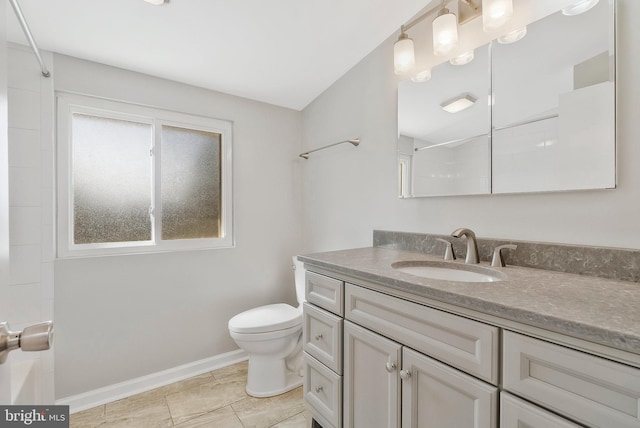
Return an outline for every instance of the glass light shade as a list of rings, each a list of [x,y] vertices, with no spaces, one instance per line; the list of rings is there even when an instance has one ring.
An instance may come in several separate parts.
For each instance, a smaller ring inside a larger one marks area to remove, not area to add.
[[[424,70],[419,72],[412,76],[411,79],[414,82],[418,83],[425,82],[431,79],[431,69],[426,69]]]
[[[527,33],[527,27],[526,26],[516,29],[497,38],[498,43],[503,44],[507,44],[514,43],[522,39]]]
[[[444,56],[450,53],[457,44],[458,40],[457,22],[457,18],[455,14],[449,13],[447,9],[444,9],[445,13],[438,16],[432,23],[433,33],[433,48],[435,56]]]
[[[488,32],[492,32],[504,25],[513,15],[513,4],[512,0],[482,0],[483,31]]]
[[[467,64],[473,60],[474,58],[474,50],[470,50],[472,51],[465,52],[450,59],[450,63],[453,65],[463,65]]]
[[[569,16],[573,16],[578,15],[587,11],[594,7],[600,0],[581,0],[567,7],[562,9],[562,14]]]
[[[394,69],[396,74],[400,75],[409,72],[415,64],[414,41],[405,34],[404,33],[394,45]]]

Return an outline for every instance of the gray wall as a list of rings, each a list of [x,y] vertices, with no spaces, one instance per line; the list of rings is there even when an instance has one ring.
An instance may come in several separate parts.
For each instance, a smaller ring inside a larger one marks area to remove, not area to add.
[[[640,128],[637,113],[640,109],[640,55],[640,28],[635,24],[640,18],[640,1],[620,0],[618,11],[618,189],[612,190],[538,194],[443,197],[402,200],[397,198],[396,133],[396,78],[393,73],[392,48],[395,37],[391,37],[303,110],[303,148],[308,149],[359,135],[363,141],[358,148],[342,146],[313,155],[303,166],[303,203],[306,251],[318,251],[370,245],[373,228],[445,234],[461,226],[473,228],[479,236],[486,237],[632,248],[640,248],[640,145],[638,139]]]
[[[58,260],[55,264],[55,315],[57,332],[55,350],[56,398],[63,398],[238,349],[228,334],[227,320],[238,312],[263,304],[281,302],[295,303],[291,257],[299,251],[301,230],[299,184],[296,158],[301,132],[301,113],[294,111],[56,54],[54,72],[56,89],[135,102],[162,108],[234,121],[234,181],[236,248],[226,249]]]

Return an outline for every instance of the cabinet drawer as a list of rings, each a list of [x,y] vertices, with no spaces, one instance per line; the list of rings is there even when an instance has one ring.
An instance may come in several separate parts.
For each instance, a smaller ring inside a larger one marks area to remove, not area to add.
[[[309,354],[338,374],[342,374],[342,331],[343,319],[307,303],[303,303],[304,323],[304,343],[303,348]]]
[[[305,293],[307,301],[338,315],[342,316],[344,314],[343,309],[343,299],[344,291],[343,282],[339,280],[322,275],[307,271],[305,278]]]
[[[565,419],[506,393],[502,392],[500,395],[500,407],[501,411],[500,420],[500,428],[547,428],[551,427],[558,428],[580,428],[580,426]]]
[[[320,419],[325,420],[335,427],[338,428],[342,426],[342,378],[305,352],[304,354],[305,374],[303,382],[304,398],[310,407],[322,417]]]
[[[503,349],[504,372],[503,379],[504,388],[552,410],[566,415],[587,426],[612,428],[616,427],[640,427],[640,370],[581,352],[511,332],[505,331]]]
[[[349,284],[345,286],[345,317],[361,325],[444,362],[496,385],[498,380],[498,356],[499,334],[498,328],[455,315]]]

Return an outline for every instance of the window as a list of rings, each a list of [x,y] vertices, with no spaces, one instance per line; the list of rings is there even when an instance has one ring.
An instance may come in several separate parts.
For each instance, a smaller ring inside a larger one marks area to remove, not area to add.
[[[58,146],[58,256],[64,257],[205,248],[232,247],[231,149],[232,127],[230,122],[173,112],[120,102],[68,94],[57,94]]]

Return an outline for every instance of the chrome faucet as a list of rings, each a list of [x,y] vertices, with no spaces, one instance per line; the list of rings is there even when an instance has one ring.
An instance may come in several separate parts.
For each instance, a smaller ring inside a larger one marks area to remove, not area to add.
[[[457,238],[462,236],[466,236],[467,240],[466,251],[465,263],[471,264],[475,264],[479,263],[478,249],[476,239],[475,233],[471,230],[467,228],[460,228],[452,232],[451,236]]]

